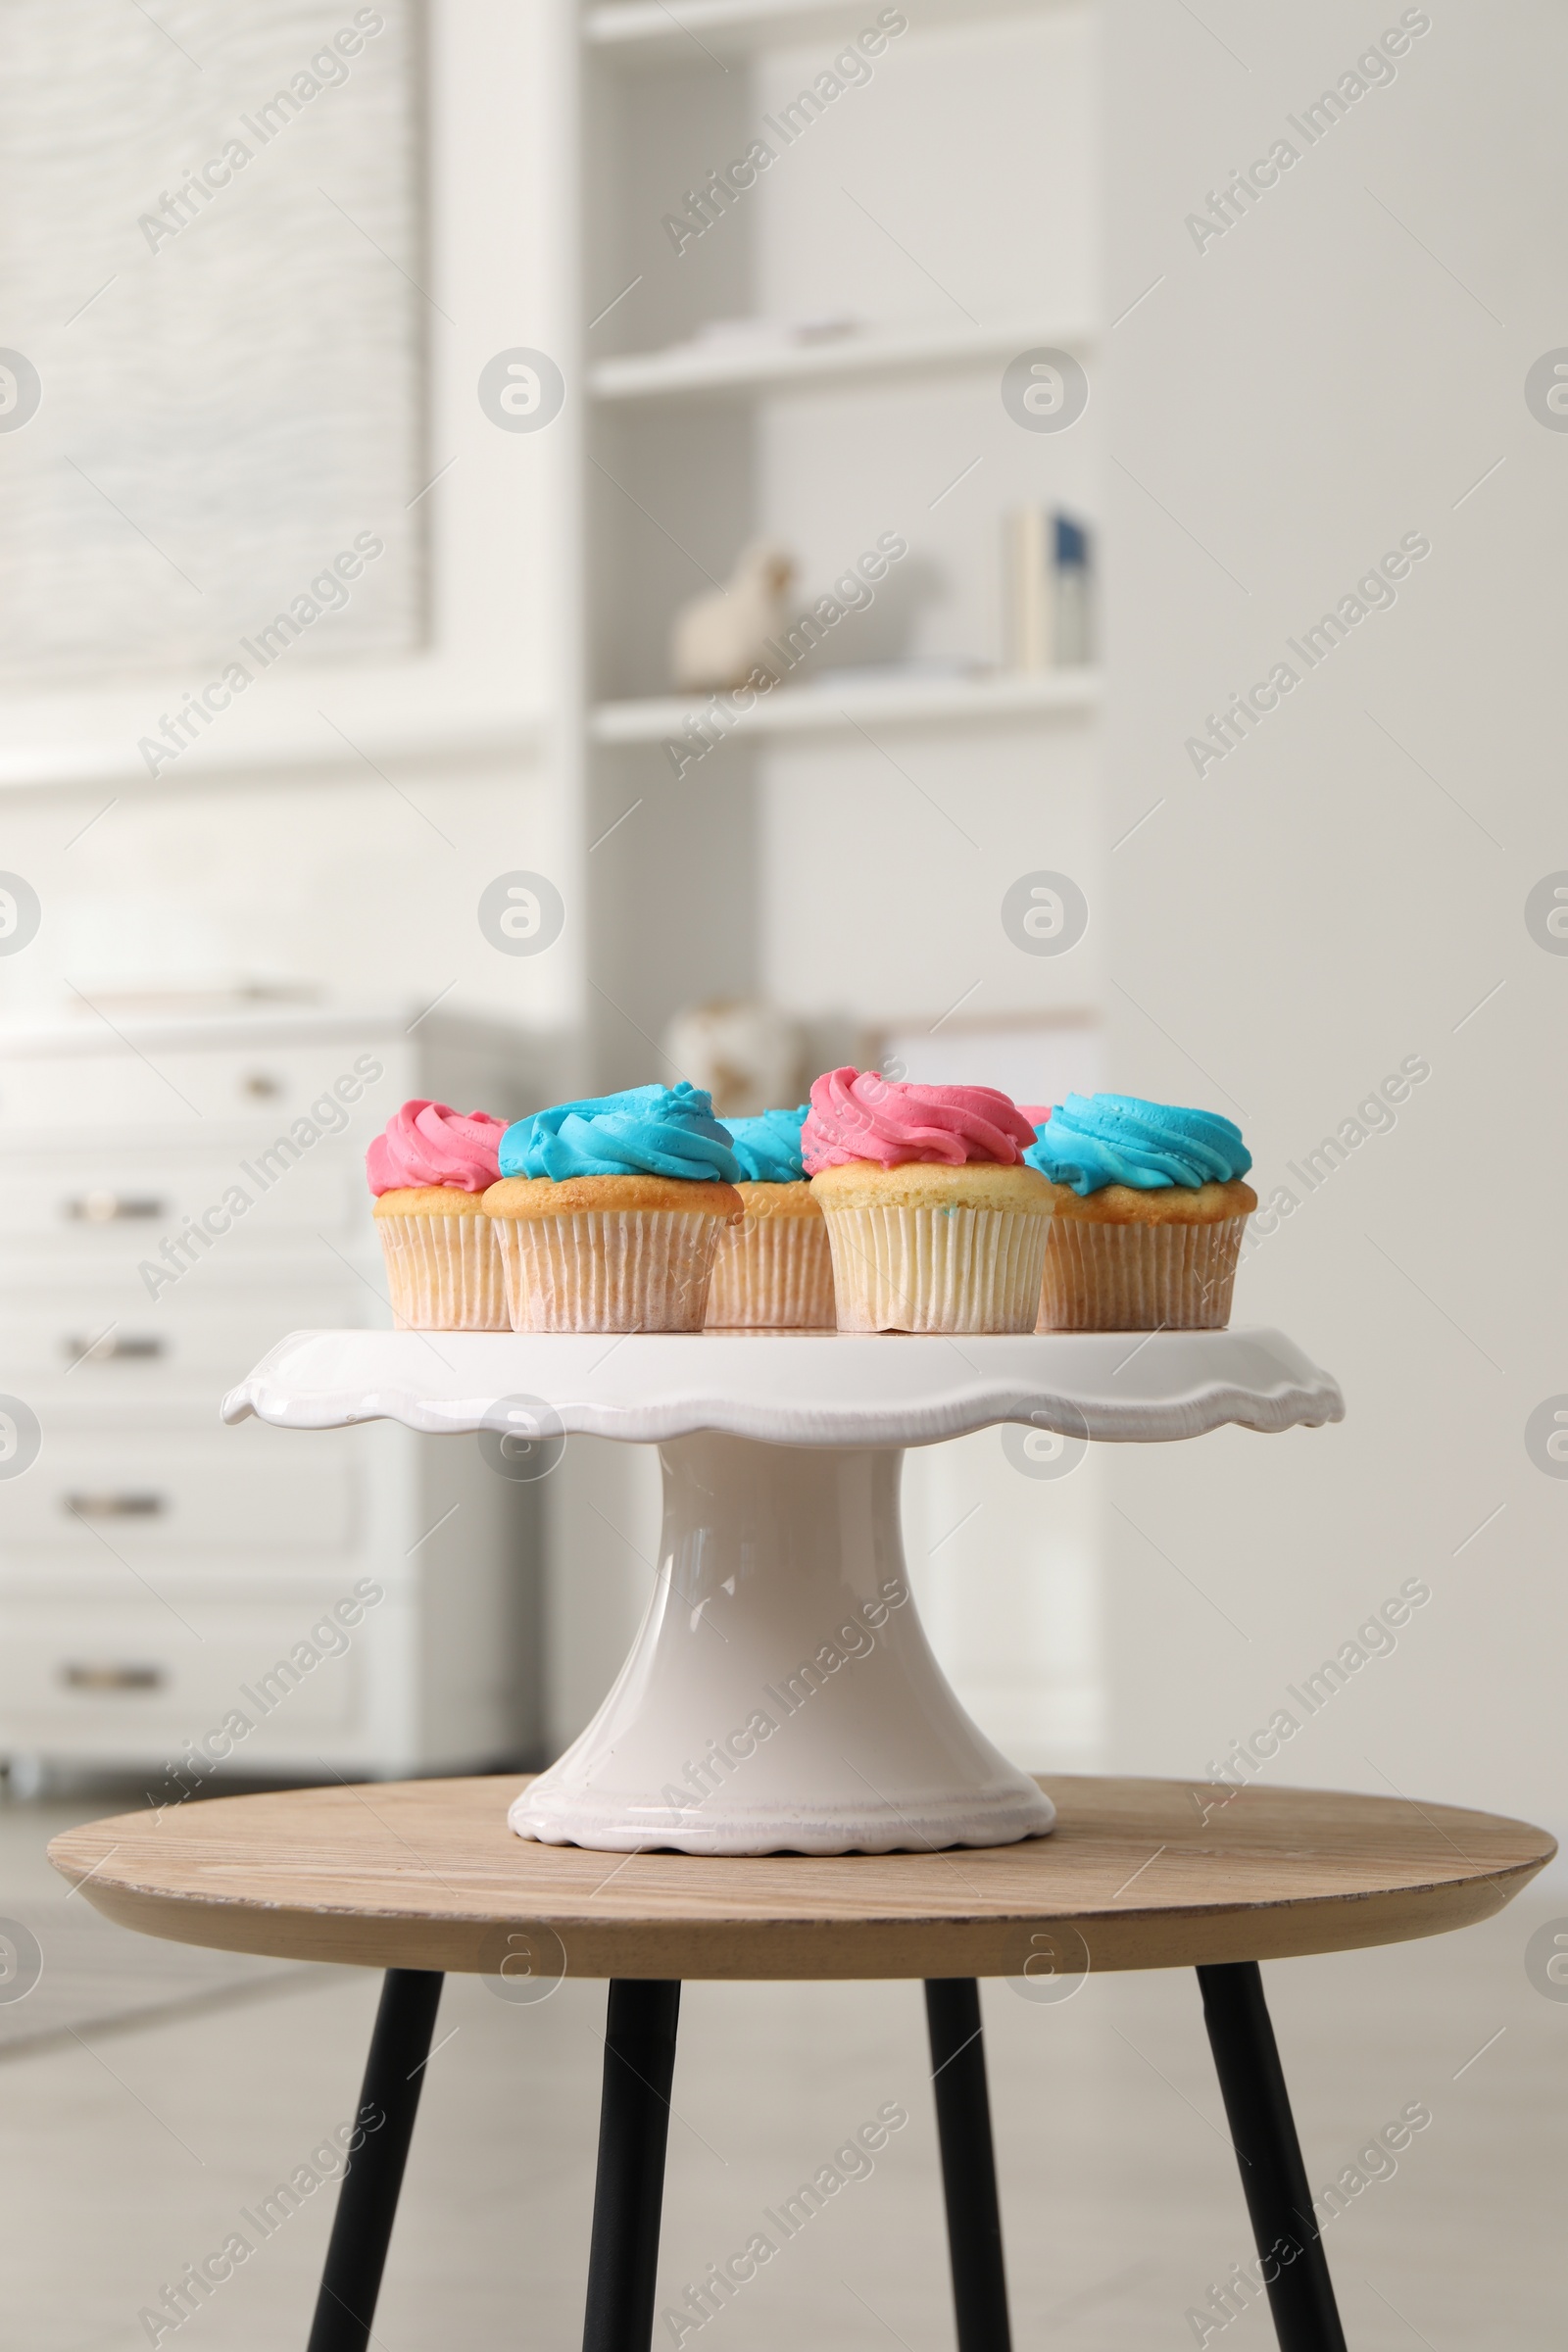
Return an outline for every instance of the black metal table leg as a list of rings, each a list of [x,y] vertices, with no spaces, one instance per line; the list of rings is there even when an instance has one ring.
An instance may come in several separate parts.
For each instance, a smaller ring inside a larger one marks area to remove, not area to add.
[[[1281,2352],[1345,2352],[1345,2340],[1256,1962],[1198,1967],[1206,2026],[1216,2068]]]
[[[679,1982],[615,1980],[610,1983],[598,2161],[583,2343],[585,2352],[649,2352],[652,2340],[666,2143],[680,1995]]]
[[[341,2182],[308,2352],[367,2352],[443,1984],[440,1973],[393,1969],[386,1972],[363,2084],[354,2149]]]
[[[953,2277],[958,2352],[1009,2352],[1010,2331],[978,1985],[973,1979],[926,1981],[925,1989]]]

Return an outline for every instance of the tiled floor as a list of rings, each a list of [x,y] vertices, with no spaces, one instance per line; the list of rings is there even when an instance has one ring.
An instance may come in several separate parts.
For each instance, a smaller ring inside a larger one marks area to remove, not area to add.
[[[1523,1958],[1531,1931],[1568,1909],[1562,1896],[1526,1899],[1486,1927],[1431,1942],[1273,1966],[1267,1981],[1314,2189],[1351,2165],[1374,2132],[1417,2101],[1432,2112],[1389,2178],[1370,2180],[1328,2230],[1326,2244],[1354,2352],[1558,2351],[1568,2291],[1568,2240],[1560,2225],[1568,2152],[1568,2007],[1533,1987]],[[377,1983],[347,1970],[256,1990],[229,2007],[103,2034],[0,2063],[0,2191],[6,2352],[128,2352],[150,2340],[139,2315],[188,2264],[215,2250],[354,2108]],[[762,2226],[760,2220],[890,2100],[909,2111],[867,2178],[851,2181],[690,2344],[709,2352],[849,2352],[852,2346],[945,2352],[953,2341],[921,2000],[915,1984],[693,1986],[685,1992],[669,2155],[661,2308]],[[1148,1974],[1091,1981],[1064,2005],[1037,2006],[993,1984],[984,1991],[1017,2346],[1151,2352],[1200,2340],[1188,2315],[1251,2248],[1191,1977]],[[503,2004],[472,1979],[448,1982],[376,2335],[383,2352],[564,2352],[580,2340],[604,1988],[567,1983],[537,2007]],[[221,2352],[285,2352],[305,2341],[333,2192],[309,2197],[165,2343]],[[45,1835],[102,1805],[0,1807],[0,1909],[20,1918],[58,1891],[40,1858]],[[1206,2340],[1237,2352],[1272,2344],[1265,2313],[1251,2308]]]

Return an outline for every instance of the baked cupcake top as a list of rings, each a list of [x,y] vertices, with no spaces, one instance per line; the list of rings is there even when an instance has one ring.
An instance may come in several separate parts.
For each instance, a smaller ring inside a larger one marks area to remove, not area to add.
[[[1147,1192],[1174,1186],[1194,1189],[1242,1177],[1253,1164],[1239,1128],[1221,1115],[1190,1107],[1170,1106],[1121,1095],[1100,1094],[1087,1098],[1069,1093],[1063,1105],[1025,1107],[1022,1114],[1035,1122],[1039,1135],[1023,1155],[1029,1163],[1050,1179],[1085,1197],[1112,1184]]]
[[[558,1182],[586,1177],[647,1175],[709,1182],[733,1182],[741,1170],[726,1129],[712,1117],[710,1094],[683,1082],[671,1090],[656,1084],[553,1106],[508,1127],[500,1143],[499,1171],[505,1177],[548,1178]]]
[[[368,1147],[366,1161],[369,1189],[375,1197],[406,1188],[444,1187],[473,1194],[483,1193],[499,1177],[498,1149],[506,1123],[478,1110],[465,1115],[439,1102],[412,1099],[404,1103]]]
[[[815,1079],[802,1137],[803,1162],[808,1175],[855,1161],[870,1161],[887,1169],[916,1161],[956,1166],[975,1162],[1015,1165],[1034,1140],[1034,1128],[1010,1098],[996,1090],[976,1087],[926,1086],[891,1081],[872,1071],[858,1072],[848,1065]]]
[[[804,1103],[794,1108],[773,1108],[752,1117],[725,1120],[743,1181],[784,1184],[802,1181],[805,1175],[800,1135],[809,1107]]]

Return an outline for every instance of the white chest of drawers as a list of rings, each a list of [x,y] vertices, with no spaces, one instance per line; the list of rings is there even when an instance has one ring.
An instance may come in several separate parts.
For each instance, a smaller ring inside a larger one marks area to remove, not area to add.
[[[128,1769],[191,1793],[220,1770],[318,1778],[462,1769],[530,1753],[539,1739],[538,1495],[491,1471],[471,1440],[425,1439],[386,1425],[290,1442],[257,1424],[221,1429],[219,1398],[288,1329],[391,1323],[363,1167],[365,1146],[400,1102],[416,1095],[515,1116],[550,1097],[544,1050],[522,1032],[388,1005],[337,1011],[276,1007],[153,1018],[117,1013],[0,1031],[0,1755],[23,1786],[53,1764]]]

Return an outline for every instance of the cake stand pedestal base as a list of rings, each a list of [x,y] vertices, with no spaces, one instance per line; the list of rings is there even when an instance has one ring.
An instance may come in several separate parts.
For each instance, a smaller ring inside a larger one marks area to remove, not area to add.
[[[511,1807],[510,1826],[523,1838],[613,1851],[664,1847],[712,1856],[793,1851],[812,1855],[1005,1844],[1050,1831],[1055,1811],[1034,1783],[1005,1760],[964,1713],[930,1650],[907,1582],[898,1511],[902,1449],[781,1446],[703,1432],[662,1445],[665,1510],[658,1581],[642,1629],[614,1686],[589,1728]]]

